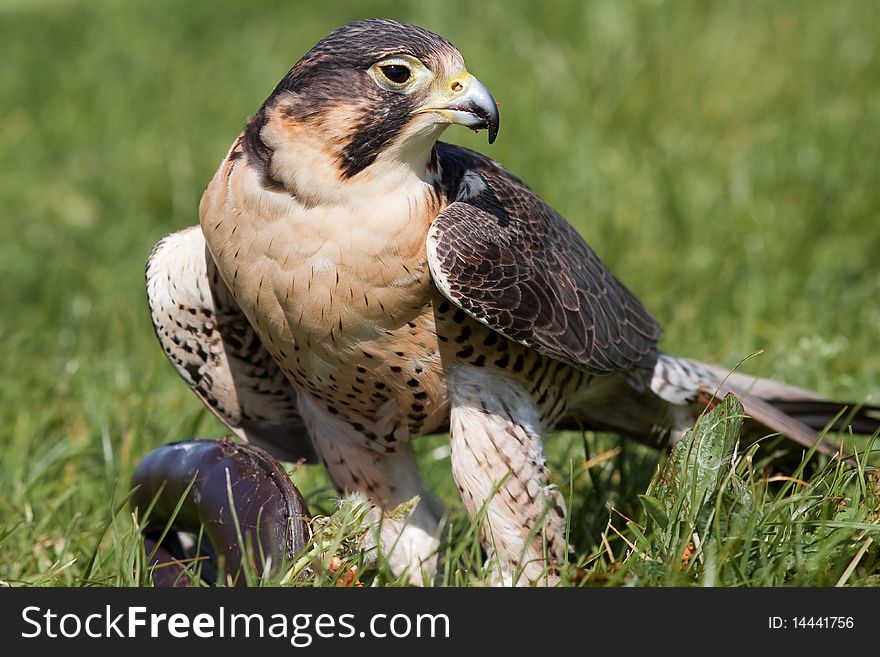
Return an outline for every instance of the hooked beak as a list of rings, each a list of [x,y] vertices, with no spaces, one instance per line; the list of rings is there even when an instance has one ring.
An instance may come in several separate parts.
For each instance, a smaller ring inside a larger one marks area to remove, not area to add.
[[[418,109],[415,113],[434,112],[444,117],[448,122],[465,126],[473,130],[486,129],[488,133],[488,140],[491,145],[495,141],[499,127],[499,114],[497,104],[488,89],[468,72],[465,71],[451,79],[441,87],[442,91],[428,99],[426,105]]]

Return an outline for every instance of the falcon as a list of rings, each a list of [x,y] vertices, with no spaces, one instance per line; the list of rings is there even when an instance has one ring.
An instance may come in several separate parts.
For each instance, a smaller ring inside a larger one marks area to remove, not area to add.
[[[736,393],[755,424],[810,446],[841,406],[794,387],[662,353],[658,323],[565,220],[515,176],[484,155],[437,140],[451,123],[486,132],[491,145],[499,130],[499,110],[490,92],[467,70],[461,53],[446,39],[421,28],[388,20],[363,20],[337,29],[308,51],[276,87],[232,144],[200,201],[200,224],[163,238],[150,252],[146,275],[153,324],[166,355],[196,394],[237,435],[284,459],[323,463],[339,492],[361,492],[385,513],[380,538],[393,570],[417,583],[428,581],[435,566],[441,509],[422,488],[411,442],[417,436],[449,430],[452,473],[464,507],[473,518],[484,511],[482,533],[495,582],[507,584],[554,583],[566,558],[564,499],[551,482],[543,454],[544,436],[556,428],[609,430],[645,441],[673,440],[689,428],[710,399]],[[855,431],[874,431],[879,423],[864,408],[849,420]],[[416,497],[421,501],[404,519],[390,511]]]

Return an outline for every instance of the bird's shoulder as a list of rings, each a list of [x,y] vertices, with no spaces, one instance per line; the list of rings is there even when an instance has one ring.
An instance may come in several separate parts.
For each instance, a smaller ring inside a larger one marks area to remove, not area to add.
[[[479,152],[460,146],[443,142],[436,142],[436,155],[441,178],[440,184],[448,200],[452,202],[461,195],[468,197],[468,190],[462,189],[462,183],[475,176],[479,176],[484,184],[495,190],[507,193],[513,191],[517,193],[530,195],[535,203],[544,204],[543,200],[536,194],[520,179],[496,161]]]
[[[488,157],[461,147],[438,143],[437,153],[443,188],[450,202],[431,223],[427,239],[428,258],[434,283],[447,298],[485,325],[522,344],[591,373],[611,373],[651,363],[662,330],[638,299],[614,276],[574,227],[516,176]]]

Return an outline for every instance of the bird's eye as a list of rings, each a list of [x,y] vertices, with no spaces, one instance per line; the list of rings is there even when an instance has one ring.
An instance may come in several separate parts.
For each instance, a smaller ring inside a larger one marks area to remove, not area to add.
[[[399,64],[389,64],[380,67],[382,74],[392,83],[400,85],[404,84],[411,78],[411,71],[407,66]]]
[[[375,63],[366,72],[380,88],[398,94],[410,94],[422,89],[432,81],[433,76],[430,70],[418,59],[408,54],[400,54],[393,56],[387,57]]]

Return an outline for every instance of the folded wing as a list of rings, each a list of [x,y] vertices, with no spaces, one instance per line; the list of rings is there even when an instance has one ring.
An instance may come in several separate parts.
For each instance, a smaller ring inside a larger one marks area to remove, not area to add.
[[[147,291],[154,329],[166,355],[181,376],[212,412],[238,436],[262,447],[277,457],[286,460],[314,460],[312,445],[297,410],[296,393],[261,342],[223,283],[206,248],[201,229],[195,226],[170,235],[159,242],[149,256],[146,271]]]

